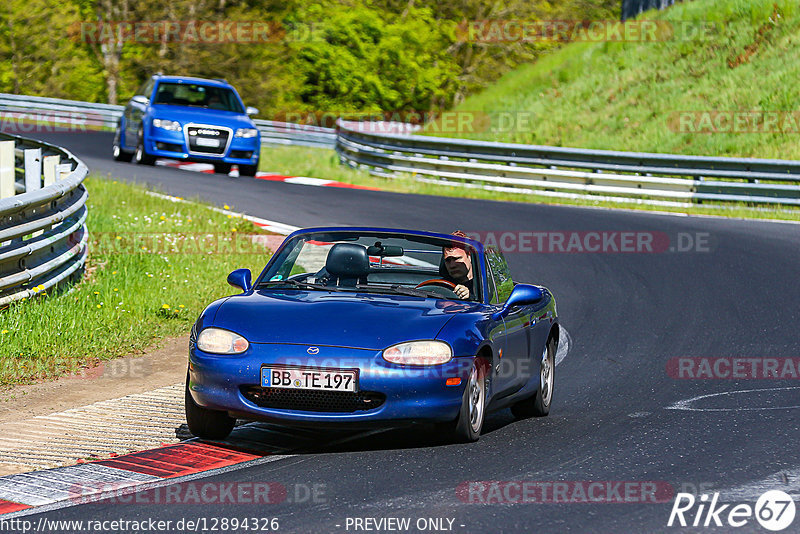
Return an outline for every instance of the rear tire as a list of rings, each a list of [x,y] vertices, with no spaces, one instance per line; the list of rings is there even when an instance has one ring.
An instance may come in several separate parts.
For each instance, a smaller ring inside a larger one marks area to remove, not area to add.
[[[530,417],[543,417],[548,415],[552,402],[554,386],[555,356],[557,347],[555,339],[551,338],[548,342],[542,355],[542,361],[540,369],[540,386],[534,396],[518,402],[511,407],[512,414],[518,419],[522,419]]]
[[[115,161],[127,162],[131,161],[133,157],[133,153],[130,153],[123,150],[121,146],[121,129],[122,128],[118,127],[115,133],[112,149],[112,155]]]
[[[199,406],[194,400],[191,394],[189,386],[189,378],[187,373],[185,392],[185,411],[187,423],[190,432],[197,437],[209,439],[224,439],[230,434],[234,427],[236,420],[228,416],[226,412],[212,410]]]

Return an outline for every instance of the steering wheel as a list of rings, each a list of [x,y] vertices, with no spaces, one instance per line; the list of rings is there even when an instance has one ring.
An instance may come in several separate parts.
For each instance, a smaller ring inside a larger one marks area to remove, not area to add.
[[[415,286],[415,288],[420,288],[433,285],[436,286],[443,287],[452,291],[456,288],[456,284],[448,280],[444,279],[431,279],[422,282]]]

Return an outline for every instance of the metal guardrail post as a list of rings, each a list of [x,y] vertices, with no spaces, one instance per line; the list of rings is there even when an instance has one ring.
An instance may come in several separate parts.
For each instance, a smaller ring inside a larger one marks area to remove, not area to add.
[[[40,147],[35,149],[26,149],[24,152],[25,192],[30,192],[40,189],[42,185],[42,151]]]
[[[15,187],[15,162],[14,141],[0,141],[0,199],[12,197],[16,194]]]
[[[60,157],[56,154],[51,156],[45,156],[43,163],[43,183],[44,187],[51,185],[57,180],[57,168],[60,162]]]

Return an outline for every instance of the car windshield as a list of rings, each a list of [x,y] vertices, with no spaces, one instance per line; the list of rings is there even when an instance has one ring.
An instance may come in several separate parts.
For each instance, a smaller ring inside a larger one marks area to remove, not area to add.
[[[354,291],[372,293],[388,293],[429,298],[452,299],[456,298],[453,288],[456,282],[450,275],[444,263],[444,247],[451,247],[454,242],[448,239],[392,233],[370,232],[328,232],[304,234],[296,237],[286,245],[270,264],[268,269],[261,277],[255,289],[282,289],[293,288],[321,291]],[[480,294],[479,268],[472,268],[472,280],[463,283],[470,291],[469,300],[479,300]],[[478,266],[476,250],[467,245],[462,245],[472,266]]]
[[[234,92],[228,88],[198,84],[161,82],[158,86],[155,98],[153,103],[163,105],[187,106],[243,113],[242,108]]]

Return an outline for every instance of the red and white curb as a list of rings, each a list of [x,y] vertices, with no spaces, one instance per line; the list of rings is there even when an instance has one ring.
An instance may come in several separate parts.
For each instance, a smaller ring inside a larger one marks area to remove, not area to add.
[[[333,180],[300,176],[288,176],[272,172],[268,172],[258,171],[254,177],[261,180],[275,181],[293,184],[345,188],[367,190],[378,190],[380,189],[370,187],[340,182]],[[183,162],[175,160],[165,159],[160,159],[156,161],[156,165],[164,166],[184,170],[209,174],[214,174],[214,168],[213,164],[201,163]],[[238,168],[234,167],[228,176],[235,177],[239,176]]]
[[[220,445],[194,441],[181,443],[133,453],[108,459],[53,469],[0,477],[0,517],[5,518],[24,515],[122,496],[183,481],[198,479],[256,464],[277,460],[286,456],[270,453],[251,453]]]

